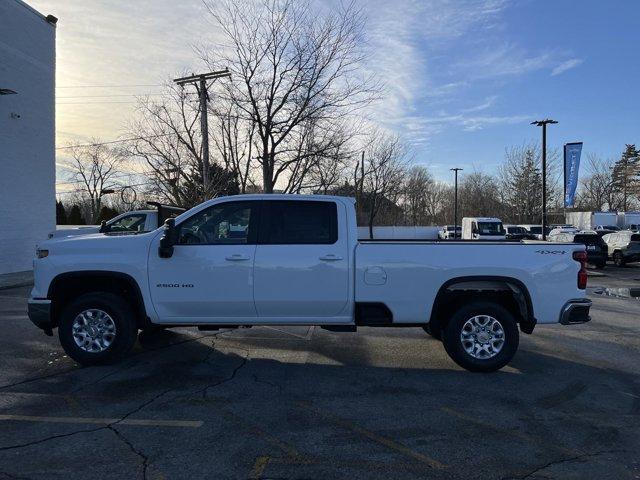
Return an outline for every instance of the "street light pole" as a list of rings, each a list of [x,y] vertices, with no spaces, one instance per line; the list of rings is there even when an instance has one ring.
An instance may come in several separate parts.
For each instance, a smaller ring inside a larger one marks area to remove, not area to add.
[[[454,184],[454,239],[458,237],[457,231],[458,215],[458,172],[464,169],[456,167],[449,170],[454,171],[454,179],[455,177]]]
[[[548,124],[557,124],[557,121],[549,119],[543,119],[545,120],[535,121],[530,124],[542,127],[542,240],[546,242],[547,213],[546,208],[547,195],[546,186],[546,128]]]

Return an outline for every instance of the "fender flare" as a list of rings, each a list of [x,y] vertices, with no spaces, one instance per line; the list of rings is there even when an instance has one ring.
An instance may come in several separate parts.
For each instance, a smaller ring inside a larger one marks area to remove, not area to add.
[[[439,289],[433,304],[431,311],[429,324],[437,328],[443,320],[435,316],[442,305],[448,292],[461,291],[484,292],[511,292],[518,306],[520,315],[520,329],[525,333],[532,333],[537,322],[535,318],[530,294],[523,282],[512,277],[500,276],[463,276],[453,278],[446,281]]]

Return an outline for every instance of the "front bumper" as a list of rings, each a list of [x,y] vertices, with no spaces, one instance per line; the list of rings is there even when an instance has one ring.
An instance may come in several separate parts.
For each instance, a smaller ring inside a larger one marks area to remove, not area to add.
[[[590,321],[589,311],[592,304],[591,300],[585,298],[581,299],[574,299],[567,302],[561,310],[559,322],[564,325],[568,325],[585,323]]]
[[[51,300],[45,299],[28,299],[28,317],[37,327],[42,329],[46,334],[50,336],[54,333],[52,332],[53,324],[51,314]]]

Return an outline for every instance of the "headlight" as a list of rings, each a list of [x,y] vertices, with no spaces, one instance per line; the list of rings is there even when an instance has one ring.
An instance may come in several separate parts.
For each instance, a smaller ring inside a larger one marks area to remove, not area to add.
[[[38,249],[37,248],[36,253],[37,258],[41,259],[46,257],[49,255],[49,251],[45,249]]]

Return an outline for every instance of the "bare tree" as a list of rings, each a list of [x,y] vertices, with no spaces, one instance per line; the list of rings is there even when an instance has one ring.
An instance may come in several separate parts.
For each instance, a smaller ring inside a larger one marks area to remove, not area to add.
[[[587,176],[581,179],[578,195],[577,204],[580,209],[598,211],[606,209],[618,209],[622,204],[622,196],[619,191],[615,188],[612,173],[613,167],[616,162],[612,159],[606,159],[594,154],[589,154],[587,158],[586,170]]]
[[[211,162],[209,176],[210,180],[209,191],[204,192],[202,146],[197,99],[179,87],[168,85],[166,97],[158,101],[147,98],[140,99],[138,105],[138,118],[129,126],[129,135],[134,139],[128,143],[127,149],[130,158],[140,160],[145,174],[151,183],[150,193],[170,203],[188,208],[209,198],[220,195],[237,193],[237,186],[233,174],[215,162]]]
[[[348,116],[371,101],[379,87],[370,78],[363,75],[361,68],[365,56],[362,49],[363,14],[352,4],[329,13],[319,13],[308,1],[288,0],[261,0],[254,2],[240,2],[232,0],[219,0],[206,3],[211,14],[226,35],[229,47],[219,52],[202,52],[203,57],[210,67],[228,66],[234,80],[225,84],[227,95],[236,105],[244,118],[255,125],[256,141],[256,158],[262,169],[263,192],[272,193],[281,178],[293,175],[297,177],[293,184],[284,187],[294,191],[300,188],[300,177],[305,177],[318,155],[333,148],[336,140],[317,133],[330,130],[331,124]],[[316,134],[315,138],[308,138],[310,134]]]
[[[356,174],[356,185],[362,184],[362,198],[364,205],[360,208],[367,212],[367,220],[370,238],[373,238],[373,226],[376,219],[381,212],[386,210],[387,214],[396,217],[395,213],[402,210],[398,205],[404,182],[407,162],[407,152],[399,137],[374,132],[372,136],[373,140],[365,151],[365,163],[361,178]]]
[[[86,199],[89,207],[90,221],[95,224],[99,216],[103,197],[108,191],[118,189],[120,186],[116,180],[120,176],[124,157],[121,151],[101,143],[101,139],[93,138],[90,144],[69,144],[71,158],[66,167],[71,171],[73,179],[79,184],[78,191],[80,196]]]
[[[411,225],[427,225],[434,221],[442,202],[442,195],[444,191],[441,185],[436,182],[426,167],[421,165],[416,165],[409,169],[406,176],[402,197],[405,211],[406,221]]]

